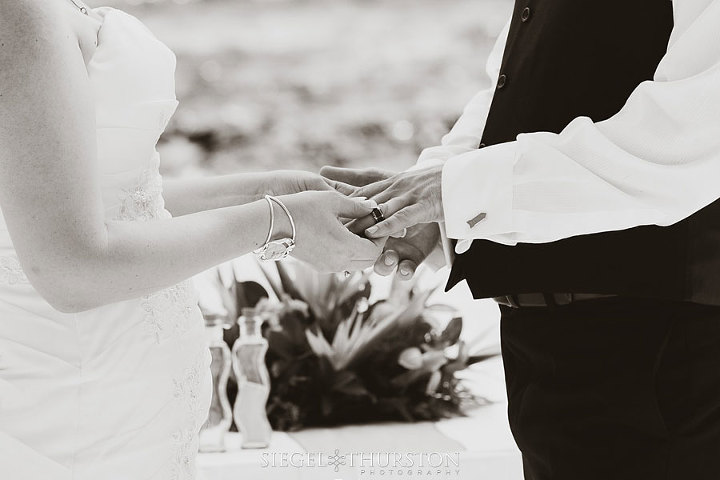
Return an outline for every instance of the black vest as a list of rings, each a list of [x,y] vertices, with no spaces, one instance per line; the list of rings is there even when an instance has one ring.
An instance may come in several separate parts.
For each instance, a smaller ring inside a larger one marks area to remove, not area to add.
[[[511,141],[519,134],[540,131],[559,132],[578,116],[587,116],[597,122],[611,117],[621,109],[634,89],[643,81],[650,80],[666,51],[673,24],[672,3],[668,0],[608,0],[593,2],[582,0],[517,0],[502,64],[501,73],[481,143],[488,145]],[[476,239],[469,251],[456,257],[448,288],[465,278],[476,298],[522,293],[598,293],[683,300],[720,305],[720,204],[719,200],[683,221],[669,227],[645,226],[621,231],[579,236],[544,244],[521,244],[511,247]]]

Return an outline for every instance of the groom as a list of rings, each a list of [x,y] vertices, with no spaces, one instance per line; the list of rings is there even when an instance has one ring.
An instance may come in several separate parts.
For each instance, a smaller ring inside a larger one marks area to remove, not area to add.
[[[476,298],[494,297],[502,309],[501,329],[511,428],[522,453],[527,480],[720,479],[720,201],[720,0],[607,0],[599,3],[574,0],[517,0],[512,17],[487,62],[493,88],[476,95],[440,146],[424,150],[416,167],[400,174],[325,168],[323,175],[355,186],[355,194],[378,200],[382,215],[356,227],[372,238],[408,231],[403,239],[391,239],[376,266],[377,272],[409,278],[442,237],[453,266],[448,288],[465,279]]]

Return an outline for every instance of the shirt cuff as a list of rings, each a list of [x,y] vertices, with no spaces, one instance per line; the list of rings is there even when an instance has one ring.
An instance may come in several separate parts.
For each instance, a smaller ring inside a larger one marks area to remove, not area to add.
[[[511,234],[513,230],[513,171],[517,158],[517,142],[508,142],[459,155],[448,160],[443,167],[442,178],[442,194],[445,224],[448,237],[459,240],[456,252],[461,253],[469,248],[469,242],[462,241]]]
[[[419,159],[417,163],[405,171],[412,171],[419,170],[441,165],[445,164],[444,160],[437,158],[430,159]]]
[[[438,223],[440,232],[440,240],[445,263],[447,267],[452,267],[455,258],[451,242],[447,235],[444,222]]]

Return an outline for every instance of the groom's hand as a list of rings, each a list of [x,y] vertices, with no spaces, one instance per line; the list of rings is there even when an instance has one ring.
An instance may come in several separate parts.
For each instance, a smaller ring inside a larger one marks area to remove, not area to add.
[[[361,196],[375,200],[384,216],[385,220],[366,229],[365,233],[368,238],[381,238],[395,235],[407,228],[423,223],[439,222],[443,220],[442,193],[442,165],[398,173],[362,186],[356,186],[352,196]],[[325,167],[320,173],[327,178],[340,182],[345,188],[361,178],[363,174],[372,179],[377,178],[381,172],[376,170],[362,171]]]
[[[389,238],[385,246],[383,253],[375,263],[374,268],[375,272],[383,276],[388,276],[395,271],[398,278],[402,280],[408,280],[412,278],[418,266],[425,261],[428,257],[439,245],[440,232],[437,224],[433,223],[411,227],[404,238]]]
[[[374,268],[377,273],[384,276],[390,275],[393,271],[397,271],[397,275],[400,279],[407,280],[412,278],[418,265],[424,261],[433,250],[437,247],[440,233],[437,224],[432,223],[424,225],[418,225],[407,230],[407,235],[402,238],[389,238],[382,255],[378,258]],[[353,196],[361,196],[363,188],[395,177],[398,173],[374,169],[366,169],[362,170],[331,167],[323,167],[321,174],[329,181],[338,186],[340,191],[344,193],[351,191]],[[349,225],[350,230],[358,233],[375,224],[371,216],[355,221]],[[386,206],[381,206],[384,214],[386,213]]]

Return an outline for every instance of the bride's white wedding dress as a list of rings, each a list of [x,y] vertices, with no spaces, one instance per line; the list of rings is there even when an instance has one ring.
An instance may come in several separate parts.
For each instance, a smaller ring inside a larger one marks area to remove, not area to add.
[[[0,480],[153,480],[194,478],[198,431],[206,416],[211,393],[210,357],[204,341],[202,320],[189,282],[134,300],[122,302],[78,314],[61,314],[49,306],[26,280],[3,220],[0,216]],[[103,200],[107,219],[142,222],[170,217],[164,206],[156,143],[177,105],[174,89],[175,56],[134,17],[109,7],[95,10],[104,17],[97,49],[87,68],[96,105],[98,157],[100,165]]]

